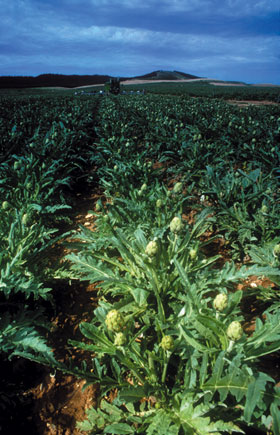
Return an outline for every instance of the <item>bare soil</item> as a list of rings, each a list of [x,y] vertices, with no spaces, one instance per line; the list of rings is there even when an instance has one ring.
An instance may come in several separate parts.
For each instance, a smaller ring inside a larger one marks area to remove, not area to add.
[[[47,373],[41,383],[29,391],[32,396],[34,407],[34,421],[40,435],[80,435],[86,433],[76,429],[76,423],[85,419],[85,410],[92,406],[96,406],[99,393],[98,385],[91,385],[83,389],[86,381],[60,372]],[[70,359],[79,366],[84,359],[90,364],[92,355],[85,351],[77,350],[67,344],[69,340],[85,341],[79,330],[79,324],[84,321],[88,321],[92,318],[93,312],[97,305],[97,290],[95,286],[86,282],[77,281],[68,286],[56,289],[58,296],[58,312],[52,319],[53,330],[48,336],[56,358],[60,361],[66,362]],[[96,201],[101,197],[97,191],[85,195],[78,194],[75,208],[77,212],[74,219],[74,229],[78,229],[80,224],[94,231],[94,216],[87,211],[94,209]],[[68,252],[64,250],[64,255]]]
[[[211,79],[205,78],[199,78],[197,79],[190,79],[170,80],[151,80],[135,79],[131,79],[123,81],[121,81],[121,84],[124,85],[145,84],[158,83],[184,83],[202,81],[207,81]]]
[[[246,83],[235,83],[224,81],[215,81],[215,79],[207,78],[198,78],[196,79],[191,79],[169,80],[153,80],[133,79],[129,79],[121,81],[121,85],[139,85],[157,83],[174,83],[178,84],[183,83],[187,83],[205,81],[209,82],[209,84],[217,86],[237,86],[241,87],[248,86]],[[85,85],[76,87],[71,89],[80,89],[92,87],[99,87],[104,85],[102,84],[93,84],[91,85]],[[249,86],[267,87],[280,87],[280,85],[268,84],[252,84]],[[43,88],[41,89],[46,89],[69,90],[69,88],[65,87],[56,86],[52,87]]]
[[[280,104],[278,103],[267,100],[227,100],[228,103],[232,105],[235,105],[239,107],[247,107],[251,105],[257,106],[272,105],[278,106]]]
[[[221,82],[217,82],[213,81],[215,82],[209,82],[209,84],[217,86],[232,86],[236,87],[235,86],[241,87],[248,86],[244,83],[237,83]]]
[[[76,429],[76,421],[82,421],[85,417],[85,410],[91,406],[96,406],[96,396],[98,392],[98,387],[93,385],[88,387],[83,391],[82,388],[86,381],[78,380],[72,376],[66,376],[59,373],[55,376],[47,375],[41,384],[34,388],[31,392],[33,396],[34,406],[35,423],[39,434],[50,435],[78,435],[86,433]]]

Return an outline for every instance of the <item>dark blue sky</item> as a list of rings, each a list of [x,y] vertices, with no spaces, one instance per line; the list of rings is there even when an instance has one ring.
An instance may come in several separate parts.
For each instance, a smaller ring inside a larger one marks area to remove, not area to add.
[[[280,84],[280,0],[146,0],[8,0],[0,0],[1,11],[0,24],[0,75],[37,75],[43,73],[84,74],[106,74],[122,76],[134,76],[160,69],[181,71],[199,76],[225,80],[237,80],[252,83],[269,83]]]

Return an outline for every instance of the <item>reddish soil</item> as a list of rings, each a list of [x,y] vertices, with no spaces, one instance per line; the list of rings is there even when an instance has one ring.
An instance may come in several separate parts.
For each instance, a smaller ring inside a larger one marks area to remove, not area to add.
[[[76,429],[76,422],[85,419],[85,410],[91,406],[96,406],[98,394],[98,385],[91,385],[83,390],[85,381],[70,375],[59,372],[52,373],[47,368],[45,374],[38,384],[23,393],[33,401],[32,415],[26,418],[32,421],[36,435],[80,435],[86,433]],[[52,329],[49,335],[49,344],[53,348],[55,357],[62,362],[66,362],[70,359],[79,366],[83,359],[90,363],[92,355],[87,352],[73,349],[68,343],[69,339],[80,341],[85,341],[79,330],[79,324],[84,321],[89,321],[92,317],[93,311],[97,304],[97,290],[94,286],[82,281],[69,284],[64,282],[58,283],[54,296],[58,312],[51,318]],[[74,217],[73,230],[81,224],[93,230],[94,226],[94,217],[87,212],[94,209],[96,201],[101,197],[99,193],[84,195],[79,194],[75,209],[80,211]],[[68,251],[58,246],[58,255],[65,255]]]
[[[78,380],[72,376],[66,376],[58,373],[54,376],[47,375],[42,383],[32,390],[35,405],[34,408],[34,413],[36,417],[35,421],[38,429],[38,433],[46,435],[78,435],[86,433],[76,429],[76,421],[82,421],[85,417],[85,409],[96,405],[97,387],[93,385],[86,388],[85,391],[81,391],[86,381]]]

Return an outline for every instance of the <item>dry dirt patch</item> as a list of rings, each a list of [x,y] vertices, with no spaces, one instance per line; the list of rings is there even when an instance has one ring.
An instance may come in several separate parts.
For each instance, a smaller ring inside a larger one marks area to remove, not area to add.
[[[251,105],[257,106],[272,105],[278,105],[278,103],[266,100],[231,100],[231,99],[226,101],[232,105],[236,105],[239,107],[247,107]]]
[[[99,393],[97,385],[92,385],[84,389],[85,381],[59,371],[53,373],[47,368],[45,373],[32,389],[25,391],[24,395],[32,400],[33,406],[32,414],[26,417],[34,426],[34,435],[81,435],[86,433],[76,429],[76,423],[85,419],[85,410],[91,406],[96,406]],[[80,368],[82,361],[86,361],[89,367],[91,363],[92,354],[75,348],[69,345],[68,340],[86,341],[79,329],[80,322],[91,320],[93,312],[97,305],[97,287],[84,281],[80,282],[76,280],[69,284],[63,281],[57,283],[57,288],[54,288],[57,311],[51,320],[52,329],[48,336],[48,343],[51,347],[57,360],[68,364],[70,359]],[[94,215],[88,213],[89,210],[94,210],[96,201],[100,198],[100,191],[96,190],[85,194],[77,194],[73,229],[77,229],[82,224],[93,231],[95,227]],[[68,248],[57,249],[57,257],[68,254]]]

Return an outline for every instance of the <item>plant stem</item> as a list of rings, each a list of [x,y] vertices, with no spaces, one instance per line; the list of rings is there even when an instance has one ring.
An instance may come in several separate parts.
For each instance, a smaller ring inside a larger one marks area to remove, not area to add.
[[[164,383],[166,378],[168,363],[167,361],[166,363],[165,361],[163,370],[162,375],[161,382]]]

